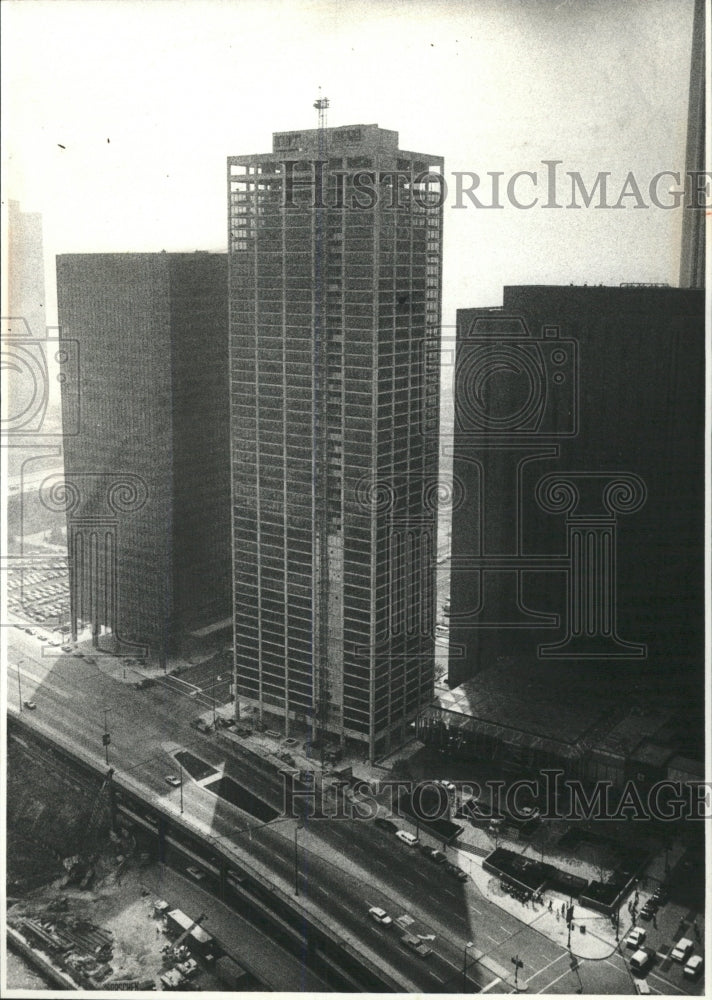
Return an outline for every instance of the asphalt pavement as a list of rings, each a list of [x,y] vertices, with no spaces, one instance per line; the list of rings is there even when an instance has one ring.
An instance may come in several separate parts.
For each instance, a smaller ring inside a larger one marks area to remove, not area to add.
[[[518,981],[530,984],[529,992],[631,994],[636,991],[623,959],[615,956],[605,961],[580,960],[485,897],[471,881],[461,883],[447,877],[437,866],[367,820],[311,820],[297,833],[299,904],[310,908],[347,941],[390,971],[407,989],[425,992],[462,992],[463,963],[467,962],[467,991],[513,992],[516,959],[524,964],[518,968]],[[179,790],[168,787],[163,776],[176,770],[174,752],[187,749],[243,784],[276,809],[282,806],[282,780],[273,765],[256,754],[195,731],[189,724],[196,714],[195,700],[175,686],[160,683],[139,692],[96,657],[95,664],[43,647],[38,640],[14,628],[8,630],[8,711],[19,711],[18,671],[11,666],[20,661],[22,699],[37,702],[36,711],[24,710],[31,722],[92,754],[98,763],[105,759],[102,744],[105,714],[110,737],[109,760],[120,776],[137,783],[179,816]],[[293,851],[295,820],[278,819],[267,826],[188,778],[183,787],[184,820],[206,835],[227,844],[292,896],[295,886]],[[408,952],[399,941],[405,929],[422,937],[434,952],[428,959]],[[380,905],[404,927],[381,928],[368,916],[368,907]]]

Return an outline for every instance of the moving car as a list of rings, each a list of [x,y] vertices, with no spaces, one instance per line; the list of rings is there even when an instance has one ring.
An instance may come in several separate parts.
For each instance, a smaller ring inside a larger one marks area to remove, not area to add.
[[[637,950],[642,946],[645,940],[646,934],[646,930],[637,926],[630,932],[625,941],[625,946]]]
[[[203,872],[196,867],[192,866],[187,868],[186,867],[186,872],[193,878],[197,881],[203,880],[205,876]]]
[[[692,951],[694,946],[692,940],[685,938],[680,938],[670,954],[673,961],[684,962]]]
[[[417,936],[410,934],[406,934],[401,937],[401,942],[407,947],[422,957],[427,957],[432,954],[432,949],[426,946]]]
[[[693,979],[700,975],[703,969],[704,963],[703,955],[693,955],[688,960],[683,969],[683,974],[686,978]]]
[[[402,842],[411,847],[417,847],[419,843],[419,839],[413,834],[400,828],[395,834]]]
[[[173,774],[169,774],[164,776],[164,781],[168,784],[173,787],[180,787],[182,783],[179,777]]]
[[[392,923],[392,919],[383,908],[373,906],[369,908],[368,912],[373,920],[383,926],[387,926]]]

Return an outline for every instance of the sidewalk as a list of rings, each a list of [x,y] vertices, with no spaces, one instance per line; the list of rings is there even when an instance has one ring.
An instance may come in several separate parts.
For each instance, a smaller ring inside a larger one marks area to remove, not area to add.
[[[481,860],[464,851],[456,851],[459,863],[470,875],[479,892],[491,902],[564,948],[569,947],[569,932],[562,907],[569,905],[569,898],[557,892],[545,892],[542,904],[534,902],[523,903],[512,897],[500,887],[498,877],[483,870]],[[573,956],[580,959],[599,960],[609,958],[617,949],[615,929],[609,917],[574,903],[574,916],[570,938],[570,951]],[[626,910],[621,908],[619,936],[621,942],[629,929],[630,918]],[[549,911],[549,900],[553,907]]]

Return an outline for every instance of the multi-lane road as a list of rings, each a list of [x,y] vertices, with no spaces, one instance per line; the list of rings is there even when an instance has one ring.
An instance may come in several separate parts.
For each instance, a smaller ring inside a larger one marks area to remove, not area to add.
[[[523,964],[518,977],[534,993],[635,993],[634,983],[621,956],[615,953],[602,960],[576,960],[568,951],[483,897],[472,881],[461,883],[446,877],[438,867],[369,821],[356,819],[309,820],[296,832],[298,900],[295,895],[295,820],[279,817],[267,825],[211,792],[184,772],[182,819],[204,835],[226,844],[295,898],[295,905],[306,905],[346,941],[385,970],[407,990],[427,992],[513,992],[515,955]],[[189,724],[196,713],[195,700],[166,684],[139,691],[116,677],[99,655],[93,664],[42,646],[38,639],[13,628],[9,631],[8,710],[19,711],[18,663],[23,700],[33,700],[38,707],[25,717],[40,729],[103,760],[104,709],[111,738],[110,761],[120,779],[136,783],[177,817],[181,791],[166,784],[164,775],[178,771],[174,753],[186,748],[281,812],[283,779],[272,764],[249,751],[197,733]],[[381,906],[434,950],[427,959],[409,952],[400,941],[403,931],[397,927],[381,928],[368,916],[369,906]]]

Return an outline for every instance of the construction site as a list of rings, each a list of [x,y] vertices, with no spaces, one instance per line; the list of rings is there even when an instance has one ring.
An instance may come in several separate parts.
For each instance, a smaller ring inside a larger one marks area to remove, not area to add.
[[[8,741],[8,945],[58,989],[248,991],[264,988],[258,978],[227,953],[222,943],[209,931],[207,914],[184,904],[179,877],[154,860],[132,830],[118,825],[112,828],[107,779],[93,783],[46,748],[13,734]]]

